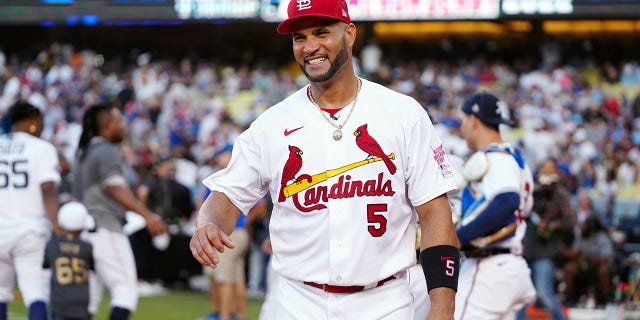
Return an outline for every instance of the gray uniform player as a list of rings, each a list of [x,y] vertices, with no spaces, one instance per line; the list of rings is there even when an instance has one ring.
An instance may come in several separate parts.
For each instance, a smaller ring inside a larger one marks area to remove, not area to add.
[[[62,230],[62,234],[51,238],[46,247],[43,268],[52,268],[51,279],[51,286],[50,305],[52,320],[87,320],[90,316],[88,311],[89,297],[89,278],[90,270],[93,270],[93,249],[90,243],[81,239],[80,234],[86,229],[92,229],[90,217],[86,209],[80,202],[69,202],[62,206],[58,214],[58,222]]]
[[[83,116],[83,130],[79,144],[79,156],[74,179],[74,195],[81,200],[96,221],[96,231],[88,234],[88,238],[94,247],[95,269],[98,280],[91,279],[91,291],[90,312],[95,313],[99,306],[104,286],[107,286],[111,294],[111,319],[128,319],[131,313],[136,309],[138,296],[136,267],[129,239],[123,232],[126,209],[144,216],[147,227],[152,235],[163,234],[166,229],[161,217],[151,211],[135,198],[126,181],[122,156],[116,145],[124,139],[124,124],[119,110],[112,106],[96,105],[88,109]]]

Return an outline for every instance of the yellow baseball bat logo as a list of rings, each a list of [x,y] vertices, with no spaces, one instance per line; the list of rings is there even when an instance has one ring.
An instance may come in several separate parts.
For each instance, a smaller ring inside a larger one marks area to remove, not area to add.
[[[284,196],[289,197],[295,194],[303,191],[317,184],[325,181],[329,178],[336,176],[353,169],[364,165],[380,161],[382,161],[382,157],[373,157],[334,169],[328,170],[324,172],[317,174],[313,175],[310,180],[306,179],[301,180],[290,184],[286,186],[283,190]],[[392,153],[388,155],[388,159],[394,160],[396,154]]]

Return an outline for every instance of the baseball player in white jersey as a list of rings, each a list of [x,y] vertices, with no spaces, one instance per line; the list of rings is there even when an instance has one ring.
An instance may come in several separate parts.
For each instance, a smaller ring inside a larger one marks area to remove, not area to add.
[[[530,277],[530,271],[526,262],[521,255],[522,240],[526,226],[523,220],[530,212],[533,202],[532,196],[533,180],[530,170],[517,150],[501,139],[499,128],[500,124],[514,125],[511,121],[503,117],[505,105],[496,97],[485,92],[474,95],[465,101],[462,107],[461,131],[470,148],[476,151],[464,164],[463,173],[468,182],[462,193],[461,216],[457,226],[457,234],[465,254],[460,271],[460,279],[456,301],[455,319],[513,319],[520,308],[534,299],[536,293]]]
[[[407,271],[416,261],[415,243],[416,221],[418,216],[422,233],[420,254],[431,301],[431,316],[440,319],[452,318],[459,261],[459,253],[446,192],[456,188],[452,172],[441,143],[426,112],[414,99],[355,76],[352,62],[352,48],[355,41],[356,27],[350,20],[345,0],[290,1],[287,19],[278,26],[278,33],[292,35],[294,58],[311,83],[266,111],[236,140],[229,167],[203,180],[212,192],[201,208],[191,246],[193,256],[206,266],[217,267],[220,258],[217,253],[234,247],[228,236],[233,230],[236,219],[269,192],[274,203],[270,226],[274,270],[279,274],[272,309],[276,319],[412,319],[413,310]]]
[[[28,319],[47,319],[46,305],[49,295],[49,275],[42,268],[45,245],[51,235],[52,225],[57,231],[56,215],[59,204],[57,198],[57,185],[60,179],[57,151],[53,145],[48,142],[38,138],[42,129],[42,113],[32,105],[24,103],[17,103],[10,108],[3,119],[3,133],[0,137],[0,205],[0,254],[0,320],[7,320],[7,303],[13,300],[14,281],[17,276],[17,283],[28,311]]]

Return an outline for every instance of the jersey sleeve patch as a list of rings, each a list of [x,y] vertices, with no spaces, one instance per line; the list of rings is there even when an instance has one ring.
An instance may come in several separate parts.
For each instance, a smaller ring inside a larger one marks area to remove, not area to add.
[[[451,166],[446,156],[446,153],[444,149],[442,143],[437,147],[432,149],[433,157],[436,162],[441,173],[444,178],[449,178],[453,176],[453,173],[451,169]]]

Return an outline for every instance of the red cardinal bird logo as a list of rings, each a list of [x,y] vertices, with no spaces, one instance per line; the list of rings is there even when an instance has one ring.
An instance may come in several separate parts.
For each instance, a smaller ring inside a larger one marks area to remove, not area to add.
[[[289,145],[288,150],[289,148],[289,156],[284,166],[282,175],[281,180],[281,185],[278,200],[278,202],[285,202],[286,198],[283,190],[289,180],[294,180],[295,176],[300,170],[302,166],[302,157],[303,152],[298,147]]]
[[[367,128],[367,124],[364,124],[358,127],[354,133],[354,136],[356,136],[356,143],[359,148],[368,154],[367,158],[372,157],[380,157],[383,161],[391,174],[394,174],[396,171],[396,167],[395,165],[382,149],[377,141],[368,133]]]

